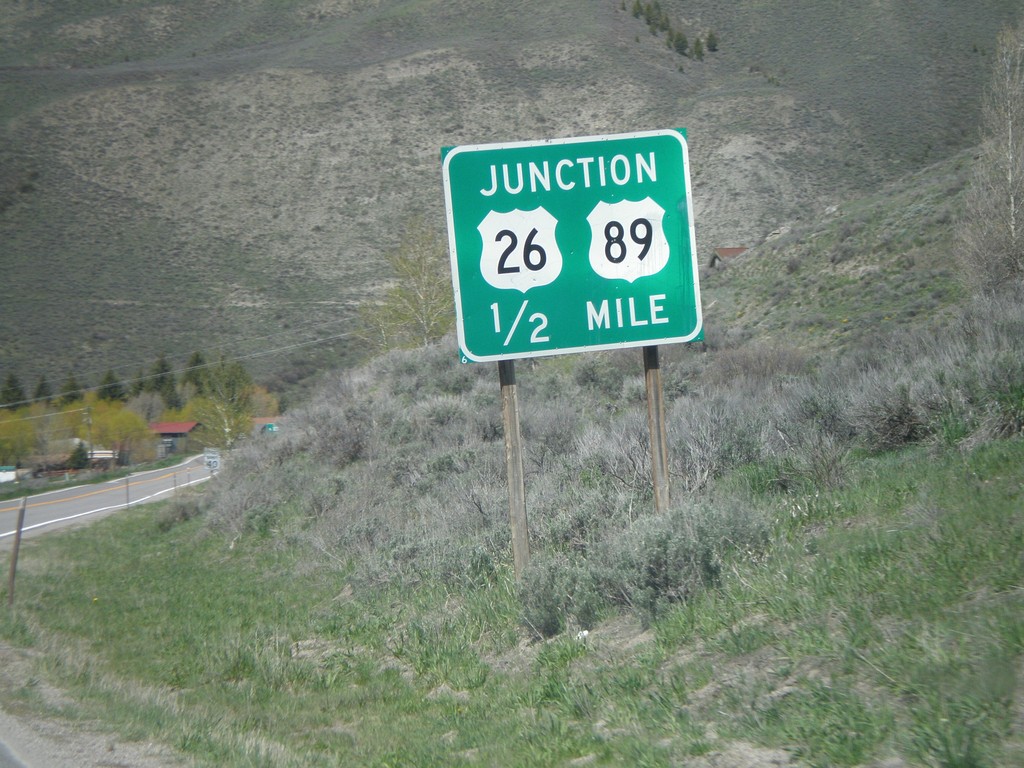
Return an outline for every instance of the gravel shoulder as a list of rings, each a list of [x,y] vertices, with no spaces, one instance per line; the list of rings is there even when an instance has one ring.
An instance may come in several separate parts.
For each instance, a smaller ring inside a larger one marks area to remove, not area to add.
[[[179,768],[189,763],[163,745],[127,741],[114,734],[57,717],[44,717],[13,711],[10,706],[12,692],[30,685],[37,686],[45,700],[56,703],[63,700],[63,694],[55,689],[48,688],[33,675],[30,653],[0,643],[0,768]]]

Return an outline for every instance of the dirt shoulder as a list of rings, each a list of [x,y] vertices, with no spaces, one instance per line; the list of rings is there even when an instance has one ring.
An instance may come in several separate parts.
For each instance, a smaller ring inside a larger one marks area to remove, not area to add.
[[[32,685],[46,702],[56,704],[66,701],[62,693],[38,680],[32,671],[32,653],[0,643],[0,767],[26,768],[179,768],[189,763],[162,745],[127,741],[114,734],[60,718],[37,716],[11,710],[12,693]]]

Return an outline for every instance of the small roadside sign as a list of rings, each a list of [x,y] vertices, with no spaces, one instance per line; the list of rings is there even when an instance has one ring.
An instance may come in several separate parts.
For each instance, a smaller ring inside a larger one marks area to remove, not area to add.
[[[204,453],[205,462],[206,468],[212,473],[217,473],[220,469],[220,451],[217,449],[213,449],[207,448]]]

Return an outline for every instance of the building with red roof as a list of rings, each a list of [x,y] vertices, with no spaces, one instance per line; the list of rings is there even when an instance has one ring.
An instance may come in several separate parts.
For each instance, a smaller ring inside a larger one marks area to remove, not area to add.
[[[196,441],[193,434],[199,425],[198,421],[181,421],[179,422],[157,422],[149,424],[149,428],[159,437],[158,456],[162,457],[175,453],[183,453],[192,450],[195,443],[195,450],[200,447]]]

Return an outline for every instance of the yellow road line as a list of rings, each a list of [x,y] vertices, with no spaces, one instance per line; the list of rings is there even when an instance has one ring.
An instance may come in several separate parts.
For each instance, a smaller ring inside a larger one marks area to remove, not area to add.
[[[78,495],[45,501],[34,502],[29,501],[26,508],[35,508],[82,499],[108,492],[112,489],[109,488],[101,488]],[[130,481],[128,484],[129,488],[168,478],[178,473],[176,472],[171,472],[159,476],[142,480]],[[0,507],[0,513],[19,510],[21,506],[20,500],[16,505],[8,507]],[[119,488],[124,486],[120,484]]]

